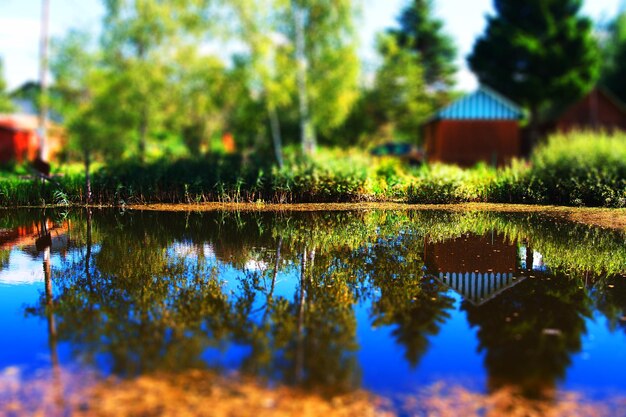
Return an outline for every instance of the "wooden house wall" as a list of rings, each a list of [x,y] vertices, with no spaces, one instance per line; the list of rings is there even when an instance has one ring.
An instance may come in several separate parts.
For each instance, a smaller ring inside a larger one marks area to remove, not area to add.
[[[38,141],[35,133],[28,130],[18,130],[8,127],[0,126],[0,163],[7,163],[13,161],[20,163],[29,160],[33,160],[36,158],[38,149]]]
[[[605,129],[609,131],[620,130],[626,130],[626,111],[621,108],[604,94],[600,90],[596,89],[566,110],[564,114],[558,118],[556,125],[556,130],[565,133],[576,129],[590,130]]]
[[[429,162],[436,162],[453,163],[463,166],[471,166],[481,161],[503,165],[509,162],[512,158],[520,156],[521,148],[519,124],[517,120],[440,120],[429,123],[425,128],[425,141]]]

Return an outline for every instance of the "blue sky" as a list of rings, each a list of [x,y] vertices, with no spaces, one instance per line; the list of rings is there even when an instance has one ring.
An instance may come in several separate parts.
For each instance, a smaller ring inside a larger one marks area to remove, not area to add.
[[[0,0],[0,56],[4,58],[5,76],[11,89],[26,81],[37,79],[38,63],[38,47],[39,25],[41,0]],[[470,52],[475,39],[483,31],[485,24],[485,15],[492,12],[492,0],[435,0],[436,15],[444,20],[446,30],[456,42],[459,52],[458,62],[460,69],[457,77],[459,89],[470,90],[476,86],[476,81],[465,65],[465,56]],[[365,62],[374,65],[376,61],[376,56],[373,46],[376,32],[393,25],[401,9],[408,0],[362,0],[364,5],[362,20],[359,24],[361,40],[361,55]],[[100,0],[51,0],[51,32],[53,36],[62,36],[69,28],[97,29],[103,12]],[[583,13],[601,21],[605,21],[616,15],[621,4],[626,5],[626,0],[585,0]]]

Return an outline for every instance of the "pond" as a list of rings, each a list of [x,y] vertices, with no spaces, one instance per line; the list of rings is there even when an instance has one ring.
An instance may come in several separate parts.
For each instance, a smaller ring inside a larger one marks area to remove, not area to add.
[[[201,371],[219,378],[252,381],[267,390],[292,389],[326,398],[363,392],[376,398],[378,410],[401,415],[427,415],[456,407],[499,407],[493,396],[503,392],[557,409],[571,403],[601,413],[624,413],[626,382],[626,233],[560,221],[535,214],[429,211],[277,212],[167,212],[106,210],[34,211],[4,211],[0,221],[0,352],[0,415],[9,408],[30,412],[44,404],[45,384],[56,388],[55,398],[79,393],[81,410],[93,407],[84,388],[102,383],[118,384],[152,374],[163,378]],[[67,412],[68,403],[57,399],[44,406]]]

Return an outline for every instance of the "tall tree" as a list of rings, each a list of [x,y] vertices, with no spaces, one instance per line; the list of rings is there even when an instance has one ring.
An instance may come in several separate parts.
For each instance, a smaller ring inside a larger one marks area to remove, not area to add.
[[[66,37],[53,41],[51,68],[55,81],[55,93],[52,105],[63,115],[68,130],[71,151],[77,152],[84,162],[85,172],[85,202],[90,203],[91,194],[90,167],[94,157],[116,157],[122,153],[127,133],[132,124],[128,114],[119,110],[119,103],[126,100],[125,94],[130,90],[120,77],[103,67],[99,54],[90,48],[90,36],[83,32],[71,31]]]
[[[104,62],[122,78],[126,78],[130,92],[127,96],[131,101],[119,105],[121,111],[129,112],[132,117],[138,145],[138,154],[142,160],[145,156],[148,137],[161,126],[166,118],[171,96],[170,82],[175,79],[171,64],[174,55],[181,45],[192,43],[199,44],[208,24],[209,0],[182,0],[178,1],[136,0],[106,0],[103,34],[103,46],[106,52]]]
[[[6,91],[6,82],[4,78],[3,61],[0,57],[0,113],[5,112],[9,112],[13,110],[13,106]]]
[[[608,89],[619,97],[622,101],[626,101],[626,12],[622,12],[616,18],[608,27],[608,36],[603,45],[603,57],[602,82]]]
[[[385,139],[394,139],[401,138],[414,143],[420,136],[420,128],[424,120],[433,109],[432,97],[428,94],[425,78],[425,69],[421,64],[421,58],[407,49],[400,47],[393,36],[385,35],[378,38],[379,50],[384,60],[376,75],[374,86],[370,94],[370,99],[377,109],[378,121],[380,123],[378,135],[383,136],[381,131],[391,131],[393,137]]]
[[[226,113],[231,109],[230,96],[224,93],[228,83],[225,64],[215,56],[201,54],[197,47],[191,46],[179,49],[171,64],[175,82],[169,83],[169,101],[161,108],[167,120],[166,128],[174,134],[178,132],[191,156],[202,155],[202,150],[210,150],[210,138],[224,129]]]
[[[354,25],[357,0],[291,0],[289,14],[285,15],[285,21],[290,23],[286,28],[286,34],[294,46],[295,67],[297,72],[302,144],[305,152],[313,152],[316,145],[316,132],[328,135],[345,120],[358,96],[358,81],[359,63],[357,53],[357,38]]]
[[[440,94],[453,87],[455,74],[457,69],[455,63],[456,49],[452,39],[443,31],[443,22],[439,19],[435,18],[433,14],[433,0],[413,0],[402,12],[398,20],[399,28],[388,31],[396,40],[399,47],[413,52],[418,55],[424,72],[423,76],[426,84],[431,91],[440,93],[438,102],[446,99]]]
[[[592,87],[599,77],[599,59],[598,46],[592,34],[592,21],[580,15],[582,0],[494,0],[496,16],[489,16],[486,31],[476,42],[468,59],[470,67],[477,75],[481,83],[488,85],[516,102],[530,108],[531,128],[539,121],[541,112],[576,99]]]
[[[249,50],[247,58],[240,62],[245,64],[247,70],[245,80],[250,84],[249,89],[250,93],[259,97],[261,106],[265,108],[272,138],[276,159],[280,167],[283,163],[281,126],[278,108],[291,104],[291,96],[294,90],[294,78],[290,57],[293,47],[289,43],[287,38],[279,32],[277,14],[286,7],[285,0],[238,0],[231,3],[239,22],[238,28],[239,35],[243,43],[247,45]]]

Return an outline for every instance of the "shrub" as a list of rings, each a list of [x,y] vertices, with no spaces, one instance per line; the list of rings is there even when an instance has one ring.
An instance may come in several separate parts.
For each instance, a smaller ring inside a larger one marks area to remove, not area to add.
[[[562,205],[624,207],[626,194],[626,133],[611,134],[603,133],[576,132],[566,135],[554,135],[533,154],[532,161],[531,178],[535,191],[541,194],[534,197],[535,202],[545,202]]]

